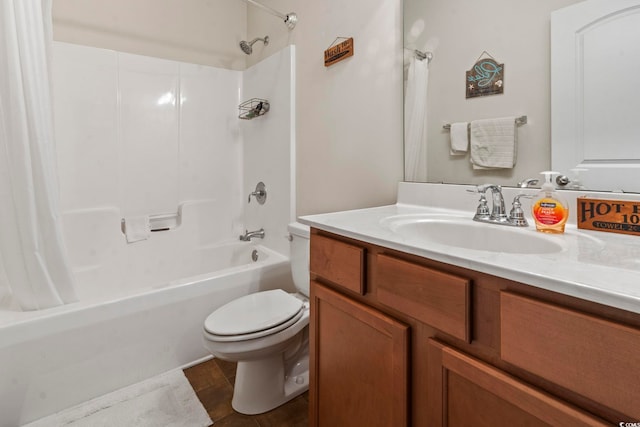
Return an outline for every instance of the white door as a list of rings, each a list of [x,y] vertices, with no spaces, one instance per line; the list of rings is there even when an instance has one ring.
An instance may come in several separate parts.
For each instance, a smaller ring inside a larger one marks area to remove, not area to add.
[[[640,0],[588,0],[551,13],[552,120],[552,169],[570,176],[570,170],[576,168],[587,169],[579,174],[586,189],[640,192]]]

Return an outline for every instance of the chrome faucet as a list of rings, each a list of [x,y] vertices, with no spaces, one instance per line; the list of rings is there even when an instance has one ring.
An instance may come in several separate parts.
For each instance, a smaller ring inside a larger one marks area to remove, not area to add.
[[[535,178],[528,178],[524,180],[519,182],[518,182],[517,186],[520,188],[529,188],[534,186],[538,184],[539,180]]]
[[[506,222],[508,218],[507,217],[502,190],[501,186],[492,184],[485,184],[477,187],[477,191],[483,194],[488,190],[491,190],[492,196],[492,208],[491,213],[487,219],[483,214],[479,219],[473,218],[480,221],[499,222]]]
[[[514,198],[510,215],[507,216],[501,186],[493,184],[485,184],[476,187],[476,192],[480,193],[480,200],[475,214],[473,218],[474,221],[513,226],[528,226],[520,202],[520,197],[528,197],[521,193]],[[492,196],[492,208],[490,212],[485,194],[487,190],[491,190]]]
[[[263,239],[265,236],[265,232],[263,228],[259,229],[261,230],[253,231],[249,232],[247,229],[244,234],[239,236],[239,240],[244,241],[249,241],[253,238],[259,238]]]

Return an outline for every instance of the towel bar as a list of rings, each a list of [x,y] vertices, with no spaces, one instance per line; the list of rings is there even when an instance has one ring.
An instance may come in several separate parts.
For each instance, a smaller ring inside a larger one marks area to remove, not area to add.
[[[518,117],[515,120],[516,125],[521,126],[519,125],[523,125],[527,123],[527,116],[525,115]],[[451,126],[451,124],[445,124],[444,126],[443,124],[443,129],[448,130],[450,130]]]

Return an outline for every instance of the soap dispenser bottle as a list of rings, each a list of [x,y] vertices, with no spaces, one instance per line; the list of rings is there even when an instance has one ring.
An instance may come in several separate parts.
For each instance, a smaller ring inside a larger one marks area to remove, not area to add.
[[[567,204],[560,197],[556,191],[552,182],[553,176],[559,174],[556,172],[546,171],[541,173],[544,177],[544,182],[538,196],[532,206],[532,215],[535,222],[537,231],[549,233],[563,233],[569,214],[569,209]]]

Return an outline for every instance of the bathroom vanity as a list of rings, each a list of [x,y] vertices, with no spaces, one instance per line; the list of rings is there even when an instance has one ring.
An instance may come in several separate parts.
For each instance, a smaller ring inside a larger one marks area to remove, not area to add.
[[[637,263],[640,238],[569,229],[565,235],[547,236],[535,232],[534,227],[516,231],[482,223],[502,241],[519,240],[530,243],[518,253],[517,245],[504,252],[489,246],[490,250],[466,246],[464,239],[454,245],[431,240],[418,227],[405,234],[400,224],[436,222],[442,230],[459,221],[472,242],[475,225],[464,223],[466,212],[454,208],[468,204],[473,208],[473,199],[466,197],[444,209],[440,206],[401,203],[391,206],[300,218],[311,227],[310,426],[394,426],[607,425],[640,421],[640,267]],[[421,184],[431,195],[418,194],[411,202],[421,198],[435,200],[442,189]],[[538,246],[538,236],[551,246]],[[399,200],[409,190],[401,188]]]

